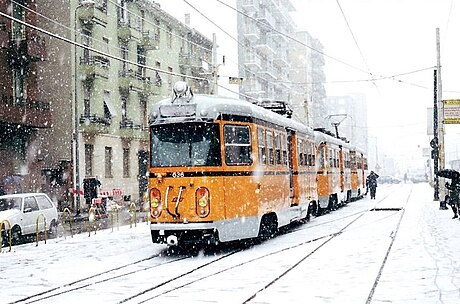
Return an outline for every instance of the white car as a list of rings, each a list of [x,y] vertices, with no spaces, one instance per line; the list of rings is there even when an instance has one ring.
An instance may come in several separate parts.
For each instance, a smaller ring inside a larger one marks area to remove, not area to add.
[[[42,193],[24,193],[20,194],[13,194],[0,196],[0,220],[3,239],[6,237],[5,230],[9,231],[9,224],[11,225],[13,242],[17,242],[21,240],[22,236],[35,234],[37,231],[37,222],[38,224],[38,232],[44,232],[45,223],[46,221],[46,229],[52,234],[56,234],[58,223],[58,214],[56,206],[46,194]]]

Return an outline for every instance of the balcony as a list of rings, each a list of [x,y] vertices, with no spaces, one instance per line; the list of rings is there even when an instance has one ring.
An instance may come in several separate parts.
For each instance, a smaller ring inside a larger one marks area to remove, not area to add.
[[[139,73],[134,71],[134,70],[128,69],[130,70],[123,70],[119,71],[119,77],[118,81],[119,87],[120,89],[125,90],[142,91],[144,88],[144,83],[143,85],[144,77]]]
[[[29,58],[33,61],[42,61],[46,59],[48,54],[47,53],[44,36],[39,35],[37,31],[35,30],[29,29],[27,32],[27,41],[26,39],[27,47],[27,54]]]
[[[275,27],[276,23],[276,19],[275,18],[270,12],[267,8],[265,8],[258,11],[256,17],[257,21],[261,22],[263,27],[267,30],[271,30]]]
[[[119,21],[118,25],[117,34],[118,38],[121,40],[127,41],[130,40],[133,35],[134,35],[133,30],[130,26],[128,22],[125,22]]]
[[[86,75],[93,76],[91,77],[99,76],[108,79],[109,76],[110,60],[102,56],[97,55],[93,56],[89,56],[80,58],[80,73]]]
[[[145,49],[146,50],[158,50],[159,48],[159,37],[157,33],[153,31],[145,31],[143,32],[142,33],[142,37],[141,44]]]
[[[103,6],[104,1],[100,0],[93,1],[87,1],[83,6],[78,9],[77,15],[79,19],[84,23],[92,25],[97,24],[104,26],[108,25],[107,24],[107,8]]]
[[[80,132],[84,133],[93,134],[106,134],[110,132],[110,127],[111,119],[95,115],[89,115],[87,116],[82,114],[80,118]]]
[[[285,45],[286,44],[289,42],[288,38],[284,35],[280,33],[276,32],[272,32],[270,35],[275,42]]]
[[[27,100],[25,101],[21,98],[13,98],[13,96],[1,95],[0,116],[0,121],[3,121],[24,126],[42,128],[50,128],[52,124],[52,117],[49,103],[47,102],[32,100]]]
[[[10,50],[8,53],[10,62],[13,62],[17,64],[20,64],[24,62],[30,62],[43,61],[47,59],[47,52],[45,44],[45,40],[43,36],[38,35],[35,30],[29,30],[26,35],[26,39],[16,38],[11,39],[8,47],[6,47]]]
[[[242,6],[245,11],[248,12],[256,12],[258,9],[259,11],[259,4],[258,6],[259,0],[243,0],[242,2]]]
[[[255,46],[257,50],[267,56],[273,56],[275,53],[274,49],[269,45],[270,42],[272,42],[268,39],[263,38],[265,39],[260,39],[256,46]]]
[[[248,68],[256,70],[260,69],[262,64],[261,63],[261,59],[256,53],[252,52],[248,53],[246,53],[245,57],[245,61],[244,63]]]
[[[260,31],[258,27],[254,24],[252,24],[247,26],[246,26],[243,33],[244,37],[250,41],[251,42],[257,42],[260,38]]]
[[[289,67],[290,65],[287,54],[283,54],[279,53],[273,57],[273,64],[274,64],[280,67]]]
[[[157,85],[156,83],[152,82],[150,77],[144,77],[143,81],[143,85],[142,94],[147,95],[145,96],[152,95],[160,95],[161,91],[161,86]]]
[[[142,139],[147,139],[147,129],[141,124],[135,124],[132,119],[123,118],[120,122],[120,129],[119,131],[120,137],[124,138],[128,138],[133,139],[131,138]]]
[[[6,23],[0,21],[0,48],[8,48],[9,46],[9,35]]]

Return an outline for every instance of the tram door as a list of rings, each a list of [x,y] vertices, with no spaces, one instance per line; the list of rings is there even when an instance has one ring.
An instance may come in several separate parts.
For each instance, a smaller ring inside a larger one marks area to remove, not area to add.
[[[287,142],[287,146],[288,154],[287,158],[289,170],[289,174],[290,196],[292,200],[295,196],[294,189],[294,185],[293,166],[294,161],[293,156],[294,158],[293,151],[293,145],[292,141],[295,135],[295,131],[291,130],[286,130],[288,131]]]

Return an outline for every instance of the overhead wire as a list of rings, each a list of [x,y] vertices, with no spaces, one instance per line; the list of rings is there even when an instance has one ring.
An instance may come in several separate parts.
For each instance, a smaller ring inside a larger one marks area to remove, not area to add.
[[[161,73],[188,78],[200,80],[208,80],[205,78],[188,75],[167,71],[149,66],[118,57],[113,55],[85,45],[61,36],[44,29],[31,24],[4,13],[4,12],[0,11],[0,16],[2,16],[13,21],[36,30],[49,36],[65,42],[84,49],[87,49],[97,54],[105,56],[109,58],[137,66]]]
[[[328,54],[313,47],[287,34],[280,31],[275,28],[271,27],[271,30],[309,49],[319,54],[336,62],[340,63],[353,69],[364,73],[371,76],[371,79],[368,81],[372,81],[375,77],[373,73],[371,73],[369,69],[367,71],[344,61],[329,55]],[[262,22],[240,10],[226,3],[221,0],[214,0],[217,2],[224,6],[225,6],[250,19],[255,22],[260,24]],[[400,83],[404,83],[412,86],[419,87],[424,89],[428,89],[427,87],[420,85],[401,80],[396,78],[398,76],[387,76],[379,75],[380,79],[392,79],[392,80]],[[322,83],[327,83],[326,81]],[[330,83],[335,83],[334,81]]]
[[[373,78],[373,74],[370,69],[368,64],[360,47],[352,29],[350,25],[343,9],[339,1],[340,0],[336,0],[337,5],[338,5],[342,15],[344,19],[348,29],[359,52],[362,59],[368,71],[369,75]]]

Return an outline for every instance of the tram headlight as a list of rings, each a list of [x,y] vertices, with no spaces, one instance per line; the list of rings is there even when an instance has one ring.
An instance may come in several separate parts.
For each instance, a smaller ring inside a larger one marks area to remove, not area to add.
[[[196,190],[195,197],[196,207],[196,211],[197,215],[201,217],[205,217],[209,215],[210,211],[210,194],[208,189],[204,187],[200,187]]]
[[[160,190],[156,188],[152,188],[150,191],[150,213],[153,218],[157,218],[160,216],[161,212],[161,194]]]

